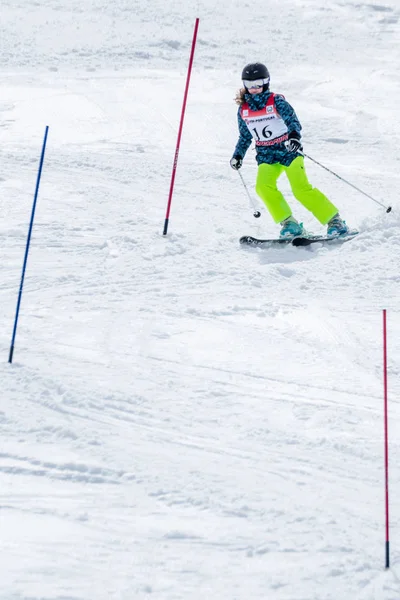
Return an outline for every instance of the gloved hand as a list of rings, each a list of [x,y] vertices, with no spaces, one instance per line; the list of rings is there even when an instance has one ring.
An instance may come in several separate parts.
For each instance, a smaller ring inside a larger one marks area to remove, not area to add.
[[[234,155],[231,159],[230,161],[230,165],[233,169],[237,170],[241,168],[243,162],[243,158],[242,157],[238,155]]]
[[[291,137],[291,135],[289,132],[289,137],[287,141],[285,142],[285,146],[288,152],[293,153],[298,152],[302,152],[303,148],[300,139],[297,138],[295,133],[295,136]]]

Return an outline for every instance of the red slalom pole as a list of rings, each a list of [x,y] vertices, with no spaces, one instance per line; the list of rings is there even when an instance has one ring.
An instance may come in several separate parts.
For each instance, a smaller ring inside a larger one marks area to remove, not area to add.
[[[385,567],[387,570],[390,566],[389,541],[389,479],[388,468],[389,464],[388,455],[388,396],[387,373],[387,329],[386,308],[383,311],[383,365],[384,387],[384,426],[385,448],[385,512],[386,520],[385,543]]]
[[[181,138],[186,107],[188,93],[191,74],[196,43],[199,23],[199,18],[196,18],[193,37],[190,57],[183,103],[177,141],[175,154],[172,171],[168,202],[164,226],[163,235],[167,234],[169,219],[171,205],[178,158]]]

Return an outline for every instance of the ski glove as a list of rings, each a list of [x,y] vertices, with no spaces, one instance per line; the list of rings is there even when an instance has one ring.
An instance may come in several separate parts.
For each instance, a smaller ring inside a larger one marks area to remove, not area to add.
[[[243,161],[242,157],[238,155],[234,155],[231,159],[230,162],[230,166],[235,170],[237,170],[241,168]]]
[[[289,138],[285,143],[286,150],[291,153],[300,152],[302,152],[303,148],[300,140],[295,137],[290,137],[289,133]]]

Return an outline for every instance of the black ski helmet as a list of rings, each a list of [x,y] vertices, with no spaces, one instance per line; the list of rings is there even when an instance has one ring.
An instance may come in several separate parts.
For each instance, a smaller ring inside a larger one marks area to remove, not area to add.
[[[269,89],[270,74],[267,68],[264,64],[260,63],[250,63],[245,66],[242,72],[242,81],[246,80],[250,81],[254,81],[260,79],[264,79],[263,92]]]

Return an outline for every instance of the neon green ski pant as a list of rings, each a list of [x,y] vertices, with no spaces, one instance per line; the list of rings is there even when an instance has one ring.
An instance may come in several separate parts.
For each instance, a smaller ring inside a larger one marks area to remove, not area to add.
[[[256,183],[256,191],[263,201],[275,222],[280,223],[292,215],[291,209],[284,197],[277,187],[277,180],[283,171],[286,173],[293,193],[295,197],[305,208],[311,212],[322,225],[326,225],[339,211],[322,192],[312,186],[308,180],[304,165],[304,158],[300,155],[287,167],[278,163],[272,164],[267,164],[263,163],[259,165]]]

